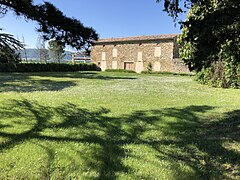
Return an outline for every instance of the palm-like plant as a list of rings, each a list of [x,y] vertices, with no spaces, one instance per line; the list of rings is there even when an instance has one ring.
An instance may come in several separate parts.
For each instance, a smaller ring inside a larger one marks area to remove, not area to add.
[[[0,33],[0,62],[5,63],[11,63],[19,61],[19,53],[16,53],[20,50],[24,48],[24,45],[18,40],[13,37],[13,35],[5,33]],[[1,31],[2,31],[1,27],[0,30]]]

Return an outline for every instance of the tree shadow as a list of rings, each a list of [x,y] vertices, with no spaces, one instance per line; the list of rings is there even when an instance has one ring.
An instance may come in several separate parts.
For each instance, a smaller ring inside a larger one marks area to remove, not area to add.
[[[107,80],[133,80],[137,78],[135,77],[123,76],[117,76],[119,75],[113,76],[107,75],[105,76],[100,74],[96,72],[64,72],[60,73],[56,72],[52,73],[51,72],[47,73],[46,72],[44,73],[1,73],[0,76],[0,93],[3,92],[24,92],[45,91],[59,91],[69,87],[76,86],[76,83],[74,79],[86,79]],[[73,78],[71,79],[63,80],[62,78]]]
[[[238,144],[240,141],[240,110],[235,110],[224,114],[223,117],[215,114],[209,117],[201,117],[202,114],[212,109],[212,107],[204,106],[190,106],[183,109],[178,109],[172,108],[164,110],[163,115],[164,116],[177,118],[177,122],[169,122],[165,131],[164,130],[164,135],[170,137],[174,137],[175,141],[167,141],[159,143],[160,142],[151,142],[152,147],[161,153],[171,158],[175,161],[180,161],[185,163],[194,169],[198,178],[205,179],[219,178],[234,179],[240,176],[240,170],[239,166],[240,152],[224,146],[224,143],[234,143]],[[164,151],[160,148],[162,144],[169,145],[173,144],[178,151]],[[159,111],[153,113],[161,113]],[[200,112],[200,116],[196,115]]]
[[[134,170],[122,161],[127,156],[135,156],[123,148],[127,145],[146,146],[156,151],[155,159],[163,159],[170,162],[175,170],[181,173],[185,174],[176,163],[182,163],[194,170],[194,177],[205,179],[220,178],[238,178],[240,172],[239,168],[240,152],[224,146],[224,143],[240,143],[240,110],[225,113],[223,117],[218,115],[208,116],[204,116],[205,113],[214,109],[216,107],[206,106],[190,106],[183,108],[169,108],[145,111],[138,111],[118,117],[112,117],[107,114],[111,111],[103,107],[93,111],[86,109],[80,108],[74,104],[66,103],[60,106],[56,107],[43,106],[36,102],[30,102],[24,99],[17,101],[15,100],[6,102],[3,109],[0,109],[0,137],[7,139],[0,145],[0,152],[5,152],[15,146],[31,139],[35,139],[39,141],[84,143],[92,146],[90,154],[81,155],[86,167],[93,169],[98,173],[97,179],[116,179],[118,173],[128,173]],[[52,148],[39,144],[48,154],[48,170],[55,158]],[[162,136],[143,136],[150,131],[154,131],[162,134]],[[46,173],[46,177],[50,177],[53,170],[50,170]],[[21,128],[21,124],[29,124],[27,128]],[[18,119],[18,117],[24,117],[24,119]],[[59,118],[53,122],[53,118]],[[46,130],[52,133],[45,133]],[[14,132],[18,129],[18,133]]]
[[[31,74],[0,74],[0,92],[25,92],[44,91],[59,91],[72,86],[74,86],[77,84],[73,81],[63,80],[50,80],[49,78],[41,79],[36,79],[31,77]]]
[[[88,79],[106,80],[115,80],[127,79],[132,80],[137,79],[136,77],[132,77],[132,75],[126,73],[121,75],[111,75],[113,74],[106,75],[102,75],[102,73],[100,72],[90,72],[80,71],[78,72],[59,72],[39,73],[35,73],[35,75],[43,77],[52,77],[67,78],[71,78]]]

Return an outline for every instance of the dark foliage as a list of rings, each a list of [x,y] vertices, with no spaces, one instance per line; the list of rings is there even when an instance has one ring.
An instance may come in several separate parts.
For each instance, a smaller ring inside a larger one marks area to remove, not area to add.
[[[0,63],[16,63],[20,62],[20,57],[19,53],[16,52],[11,50],[12,49],[5,48],[7,47],[4,47],[0,48]]]
[[[170,16],[174,18],[175,21],[178,17],[179,13],[181,13],[185,12],[185,10],[189,8],[196,3],[201,3],[205,1],[206,0],[156,0],[156,2],[160,2],[163,1],[164,3],[164,11],[166,11]],[[184,4],[183,5],[183,6],[180,5]]]
[[[200,81],[220,87],[238,87],[240,86],[238,78],[238,67],[240,63],[240,5],[239,0],[172,0],[163,0],[165,6],[165,11],[176,20],[177,20],[179,13],[183,12],[183,8],[190,9],[186,20],[180,23],[183,29],[178,41],[182,47],[180,51],[180,56],[188,66],[190,70],[195,70],[200,73],[198,77],[201,77]],[[218,64],[222,63],[223,67],[219,68]],[[206,78],[203,81],[202,77]],[[161,0],[157,0],[159,3]]]
[[[16,52],[19,51],[23,49],[23,45],[16,39],[11,35],[9,34],[4,33],[0,33],[0,63],[15,63],[20,61],[19,55],[20,54]],[[0,31],[2,30],[0,27]]]
[[[194,73],[182,73],[168,72],[163,72],[149,71],[143,71],[140,73],[145,74],[159,74],[166,75],[181,76],[194,76]]]
[[[240,63],[240,5],[238,1],[234,0],[224,0],[226,1],[216,0],[214,1],[206,0],[201,4],[195,4],[190,10],[188,14],[187,19],[183,24],[182,34],[179,36],[178,41],[182,46],[180,50],[180,55],[184,62],[189,66],[190,70],[195,70],[200,73],[198,77],[200,77],[200,81],[218,87],[239,87],[240,85],[238,78],[238,67]]]
[[[229,42],[235,45],[235,49],[232,48],[231,52],[232,53],[226,56],[235,56],[235,59],[240,59],[239,49],[240,23],[240,6],[239,1],[235,0],[217,1],[217,3],[212,3],[208,0],[209,1],[203,1],[206,3],[203,5],[197,4],[199,5],[194,6],[186,21],[183,23],[183,27],[188,30],[184,33],[182,39],[182,43],[189,43],[193,45],[195,50],[190,58],[186,58],[191,69],[201,70],[204,67],[209,67],[212,63],[220,58],[225,58],[221,53],[221,57],[218,56],[221,51],[225,51],[223,46]],[[229,47],[229,45],[226,46]]]
[[[101,69],[94,64],[82,64],[84,63],[76,64],[67,64],[51,63],[45,64],[31,63],[27,64],[23,63],[16,64],[4,63],[0,63],[0,72],[58,72],[77,71],[96,71]]]

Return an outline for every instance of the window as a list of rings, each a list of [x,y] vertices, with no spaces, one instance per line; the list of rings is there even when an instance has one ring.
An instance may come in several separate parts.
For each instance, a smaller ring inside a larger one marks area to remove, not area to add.
[[[142,52],[138,52],[138,61],[142,61]]]
[[[113,50],[113,57],[117,57],[117,49],[115,47]]]
[[[155,49],[154,56],[157,57],[161,57],[161,47],[155,47]]]
[[[102,60],[106,60],[106,53],[104,52],[102,52]]]

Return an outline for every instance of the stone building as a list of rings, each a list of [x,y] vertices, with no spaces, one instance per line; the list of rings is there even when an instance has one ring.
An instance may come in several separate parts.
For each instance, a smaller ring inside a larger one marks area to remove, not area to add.
[[[91,50],[91,56],[92,62],[100,66],[103,71],[107,69],[121,69],[132,70],[137,72],[146,71],[148,67],[152,66],[152,71],[178,72],[189,72],[188,68],[182,64],[179,58],[179,48],[176,42],[177,35],[157,35],[153,36],[144,36],[121,38],[117,38],[101,39],[97,40]]]

